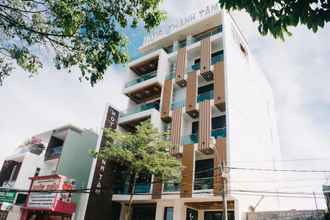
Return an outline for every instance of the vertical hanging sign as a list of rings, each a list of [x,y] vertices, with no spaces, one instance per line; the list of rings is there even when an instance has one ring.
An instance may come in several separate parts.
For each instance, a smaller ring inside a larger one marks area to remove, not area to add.
[[[108,189],[110,184],[111,184],[109,172],[112,172],[107,163],[107,161],[98,159],[96,163],[93,179],[91,187],[91,190],[88,201],[84,220],[108,220],[110,215],[109,211],[109,207],[111,204],[110,198],[112,194]],[[115,129],[117,128],[119,115],[119,111],[109,105],[107,112],[104,124],[104,128],[108,128]],[[104,135],[102,135],[100,145],[100,149],[104,148]]]

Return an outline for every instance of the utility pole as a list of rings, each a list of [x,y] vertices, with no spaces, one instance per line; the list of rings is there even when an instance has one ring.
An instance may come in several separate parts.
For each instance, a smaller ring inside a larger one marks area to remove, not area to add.
[[[313,195],[316,209],[316,216],[315,216],[318,220],[319,218],[319,212],[316,198],[315,192],[313,192]]]
[[[222,192],[223,206],[223,220],[228,220],[227,202],[227,195],[226,197],[227,191],[227,177],[226,172],[225,161],[223,160],[220,166],[222,178],[223,180],[223,188]]]

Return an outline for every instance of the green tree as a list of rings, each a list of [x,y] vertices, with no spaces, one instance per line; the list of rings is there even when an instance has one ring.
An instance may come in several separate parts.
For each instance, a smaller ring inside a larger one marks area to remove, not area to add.
[[[317,32],[319,28],[323,28],[326,23],[330,21],[330,5],[328,0],[261,0],[257,1],[253,0],[247,1],[219,0],[220,6],[228,10],[246,10],[250,15],[253,21],[258,21],[258,29],[261,34],[265,35],[270,32],[275,38],[284,39],[285,34],[290,35],[292,34],[287,30],[291,26],[296,26],[299,24],[305,25],[309,29]]]
[[[99,80],[103,78],[105,72],[111,64],[119,64],[127,62],[128,58],[127,51],[127,46],[128,40],[122,30],[128,26],[135,28],[142,23],[147,31],[160,24],[165,15],[159,8],[161,0],[44,0],[5,0],[0,2],[0,84],[2,84],[5,77],[9,76],[13,68],[12,61],[16,61],[19,66],[30,73],[31,76],[36,75],[43,65],[40,56],[36,51],[40,48],[51,48],[54,53],[54,63],[57,69],[70,69],[75,66],[80,70],[81,74],[79,78],[87,80],[93,85]]]
[[[180,161],[173,156],[170,155],[169,150],[171,146],[170,142],[166,141],[167,134],[158,131],[158,129],[154,128],[150,122],[151,121],[145,121],[136,127],[136,131],[132,133],[126,132],[115,131],[111,129],[104,129],[104,148],[98,152],[93,152],[94,156],[100,159],[104,159],[114,166],[113,169],[117,167],[126,167],[125,171],[129,173],[130,179],[130,197],[127,210],[125,217],[126,220],[130,220],[132,211],[131,209],[137,180],[140,176],[144,176],[145,174],[154,175],[158,181],[166,181],[175,179],[179,177],[181,169]]]

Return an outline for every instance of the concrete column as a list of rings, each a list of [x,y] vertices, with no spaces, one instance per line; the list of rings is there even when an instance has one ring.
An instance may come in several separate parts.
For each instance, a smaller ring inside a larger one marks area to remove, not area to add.
[[[175,50],[176,52],[179,47],[179,42],[178,41],[174,41],[173,44],[173,53]]]
[[[124,202],[123,204],[122,202],[121,207],[120,220],[124,220],[125,218],[125,213],[127,209],[127,207]]]
[[[198,210],[198,220],[203,220],[204,218],[204,211],[202,210]]]
[[[179,200],[175,201],[174,209],[173,220],[182,220],[186,219],[186,207],[185,207],[183,202]]]
[[[193,43],[193,39],[192,35],[188,35],[186,39],[187,43],[187,46],[191,45]]]
[[[165,208],[163,203],[161,202],[157,202],[156,211],[156,218],[155,218],[156,220],[161,219],[159,220],[164,219],[164,208]]]

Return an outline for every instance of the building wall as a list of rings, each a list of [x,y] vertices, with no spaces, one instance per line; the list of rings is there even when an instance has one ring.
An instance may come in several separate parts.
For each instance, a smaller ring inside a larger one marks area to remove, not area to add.
[[[30,186],[31,181],[28,179],[33,176],[34,176],[37,166],[38,168],[39,162],[39,155],[37,155],[30,153],[26,153],[22,162],[22,166],[21,167],[18,175],[16,180],[14,188],[28,190]]]
[[[272,90],[264,74],[259,67],[250,51],[247,44],[236,27],[230,15],[227,12],[224,16],[224,39],[225,71],[226,101],[227,139],[229,166],[243,167],[274,168],[271,161],[280,159],[280,148],[276,129]],[[271,184],[275,187],[278,176],[272,175],[268,177],[266,173],[256,172],[230,170],[230,189],[233,190],[243,189],[248,190],[272,190],[270,185],[262,182],[267,178],[273,178],[274,182]],[[237,195],[232,191],[233,196],[239,199],[240,212],[247,211],[248,207],[257,203],[260,196],[253,197]],[[277,204],[276,199],[267,199],[260,204],[259,209],[265,210],[275,208]],[[245,48],[246,54],[240,49],[240,43]]]
[[[75,180],[77,188],[87,188],[88,180],[93,159],[90,153],[90,150],[96,149],[97,135],[93,132],[85,130],[80,134],[71,130],[70,129],[65,140],[62,153],[57,170],[58,174],[66,176]],[[80,202],[81,194],[74,194],[73,199],[77,206],[76,212],[79,213],[81,210]]]

